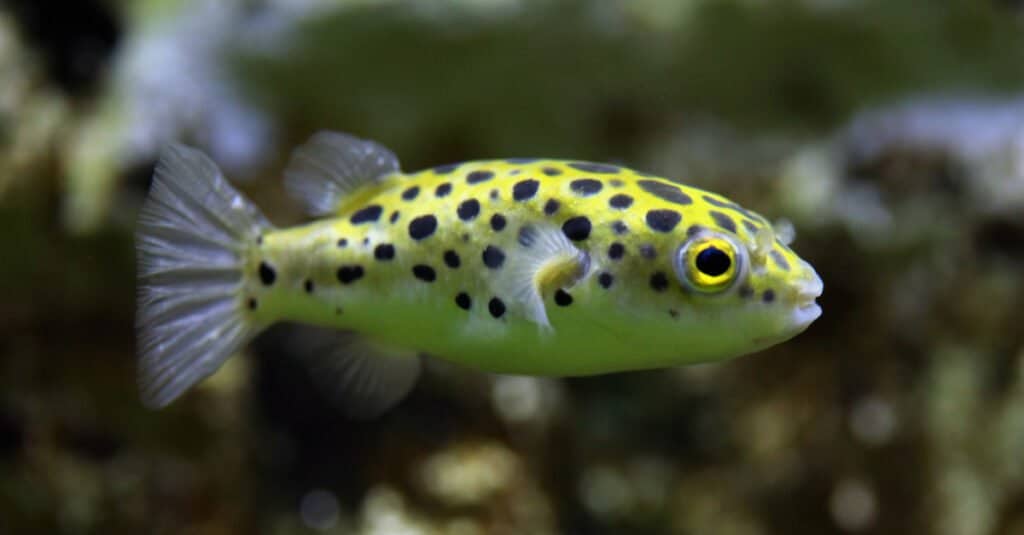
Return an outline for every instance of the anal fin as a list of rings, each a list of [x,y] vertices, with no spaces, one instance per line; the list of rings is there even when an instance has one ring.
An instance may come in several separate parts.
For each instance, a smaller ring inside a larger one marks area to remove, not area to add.
[[[510,296],[514,304],[521,308],[527,319],[545,329],[551,329],[544,302],[544,296],[549,295],[558,289],[571,287],[584,278],[590,270],[590,259],[587,253],[579,249],[556,227],[548,225],[528,225],[520,228],[517,247],[501,277],[496,281],[498,293]]]
[[[372,418],[392,407],[403,399],[415,384],[421,369],[421,358],[417,352],[389,347],[353,333],[318,327],[295,325],[289,346],[306,362],[314,383],[325,397],[340,410],[355,418]]]

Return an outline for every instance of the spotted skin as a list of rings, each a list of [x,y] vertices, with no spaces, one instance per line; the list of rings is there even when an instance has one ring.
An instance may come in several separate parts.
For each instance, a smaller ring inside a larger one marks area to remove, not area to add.
[[[253,275],[243,291],[257,306],[247,313],[267,322],[283,318],[340,327],[438,356],[499,372],[560,375],[587,374],[697,362],[752,351],[791,336],[794,332],[736,346],[708,338],[694,329],[695,346],[715,346],[715,352],[681,353],[680,333],[691,327],[683,322],[716,305],[678,281],[671,263],[681,244],[696,232],[718,231],[745,245],[755,244],[755,234],[771,227],[762,217],[721,196],[618,166],[570,161],[517,159],[467,162],[407,174],[397,173],[369,184],[334,216],[299,227],[269,232],[249,260]],[[498,280],[528,250],[517,240],[524,225],[539,225],[565,234],[588,261],[586,274],[566,288],[551,288],[541,296],[551,329],[542,329]],[[744,281],[729,298],[760,311],[778,303],[785,289],[769,281]],[[764,269],[787,270],[791,276],[805,263],[785,245],[774,242]],[[274,268],[273,284],[266,284],[264,264]],[[401,218],[393,222],[380,215],[401,211]],[[306,281],[313,292],[302,291]]]

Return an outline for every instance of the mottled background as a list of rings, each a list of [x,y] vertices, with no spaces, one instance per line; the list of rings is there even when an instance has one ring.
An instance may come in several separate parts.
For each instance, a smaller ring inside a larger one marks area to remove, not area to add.
[[[377,0],[7,1],[0,6],[0,533],[135,534],[548,534],[1024,534],[1024,7],[1012,0],[646,0],[616,1],[442,0],[407,2]],[[133,223],[160,147],[173,139],[200,146],[281,226],[303,220],[297,206],[283,195],[279,175],[290,148],[324,127],[380,140],[400,154],[406,170],[470,158],[535,155],[619,162],[718,191],[797,229],[795,247],[825,279],[824,314],[805,334],[779,347],[722,364],[571,380],[496,377],[449,366],[432,367],[407,401],[376,421],[352,422],[323,402],[277,330],[264,335],[240,358],[165,411],[149,412],[138,404],[133,355]]]

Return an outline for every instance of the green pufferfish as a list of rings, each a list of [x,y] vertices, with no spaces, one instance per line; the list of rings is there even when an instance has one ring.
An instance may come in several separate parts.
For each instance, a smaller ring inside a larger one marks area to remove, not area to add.
[[[812,267],[779,239],[767,219],[721,196],[619,166],[579,161],[518,158],[465,162],[404,174],[395,155],[380,144],[339,133],[321,131],[295,151],[284,173],[286,189],[319,219],[293,228],[277,229],[245,198],[229,185],[215,164],[201,152],[179,145],[168,146],[159,160],[149,195],[141,210],[137,229],[139,373],[142,399],[147,406],[162,407],[211,374],[260,331],[280,320],[321,326],[293,339],[297,351],[310,354],[317,380],[340,394],[340,402],[362,413],[376,413],[399,401],[415,383],[423,354],[497,373],[555,376],[591,375],[719,360],[753,352],[794,337],[818,317],[822,282]]]

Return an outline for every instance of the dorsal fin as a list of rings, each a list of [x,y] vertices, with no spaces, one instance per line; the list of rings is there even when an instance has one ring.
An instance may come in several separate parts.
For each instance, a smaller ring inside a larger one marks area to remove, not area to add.
[[[527,319],[546,329],[550,328],[543,297],[558,289],[570,287],[585,277],[590,269],[590,259],[588,254],[578,249],[559,228],[549,225],[526,225],[519,230],[516,254],[510,255],[507,267],[495,283],[499,295],[509,295],[514,304],[521,308]]]
[[[322,131],[315,134],[304,144],[296,148],[284,172],[286,189],[291,196],[303,203],[308,213],[312,215],[324,215],[337,212],[346,197],[359,188],[400,170],[398,158],[388,149],[373,141],[363,140],[347,134],[328,131]]]

